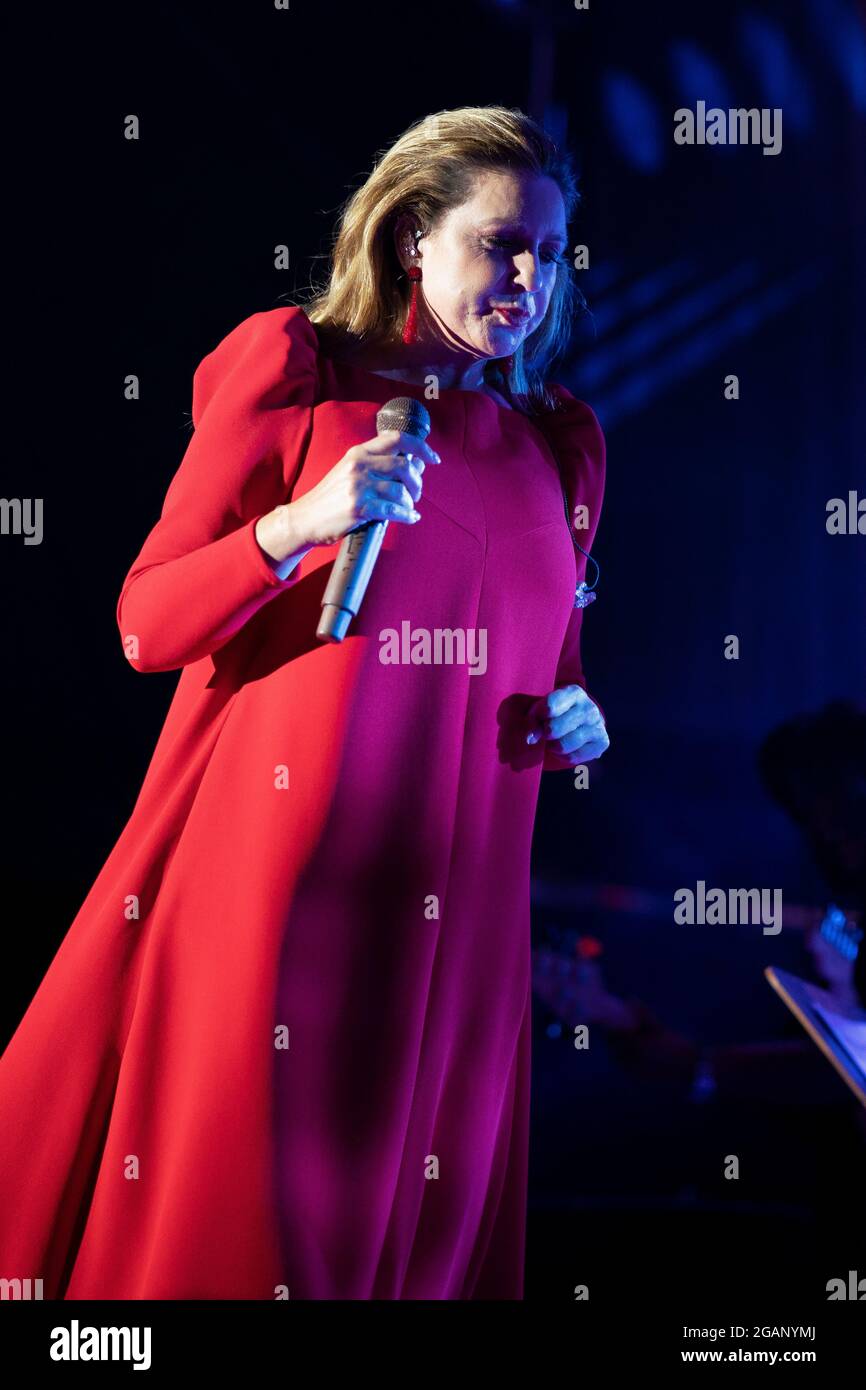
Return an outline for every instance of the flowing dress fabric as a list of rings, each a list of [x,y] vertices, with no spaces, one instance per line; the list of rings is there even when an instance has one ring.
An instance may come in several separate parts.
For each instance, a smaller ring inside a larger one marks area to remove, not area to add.
[[[125,657],[137,672],[183,669],[133,811],[0,1061],[0,1278],[42,1279],[46,1299],[518,1299],[522,1298],[530,1072],[529,856],[541,772],[569,764],[525,740],[519,721],[530,703],[562,683],[584,683],[574,588],[586,565],[573,546],[563,501],[588,508],[575,537],[590,549],[603,495],[604,441],[592,410],[561,387],[541,425],[477,392],[450,389],[428,401],[424,391],[327,358],[303,309],[277,308],[245,319],[199,365],[193,386],[193,434],[156,523],[124,581],[116,614]],[[282,581],[253,534],[258,517],[315,485],[351,445],[373,437],[377,410],[394,395],[414,395],[428,406],[441,465],[426,467],[419,524],[391,523],[361,610],[342,645],[315,639],[321,599],[338,546],[317,547]]]

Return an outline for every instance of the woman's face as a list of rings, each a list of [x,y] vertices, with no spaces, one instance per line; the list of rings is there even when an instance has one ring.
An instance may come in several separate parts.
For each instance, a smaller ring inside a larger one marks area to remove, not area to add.
[[[499,358],[513,353],[544,319],[555,283],[558,263],[563,262],[568,239],[564,206],[557,182],[546,176],[499,170],[479,173],[469,200],[445,214],[431,233],[417,241],[423,278],[419,287],[419,327],[421,339],[446,342],[454,351],[480,358]],[[411,264],[402,254],[403,265]]]

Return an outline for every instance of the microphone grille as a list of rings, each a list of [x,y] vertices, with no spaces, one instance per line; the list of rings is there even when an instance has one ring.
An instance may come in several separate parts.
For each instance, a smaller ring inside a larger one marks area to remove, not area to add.
[[[376,424],[378,433],[393,429],[399,430],[423,441],[430,432],[431,424],[429,413],[423,403],[412,397],[401,397],[390,400],[377,411]]]

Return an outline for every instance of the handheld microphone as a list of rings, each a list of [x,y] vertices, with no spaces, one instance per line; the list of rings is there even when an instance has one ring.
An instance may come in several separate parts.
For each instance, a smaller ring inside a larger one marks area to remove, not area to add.
[[[358,612],[389,524],[386,519],[361,523],[344,537],[333,567],[322,601],[322,613],[316,634],[321,641],[341,642],[346,634],[352,619]],[[396,429],[423,442],[429,433],[431,425],[429,413],[421,402],[413,398],[393,398],[379,410],[376,417],[377,434]]]

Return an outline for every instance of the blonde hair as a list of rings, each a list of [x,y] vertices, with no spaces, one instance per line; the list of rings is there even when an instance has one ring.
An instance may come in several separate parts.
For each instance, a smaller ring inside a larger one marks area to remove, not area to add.
[[[398,340],[406,317],[411,283],[398,260],[393,240],[393,226],[401,213],[414,217],[423,235],[431,232],[440,218],[471,196],[474,179],[482,171],[508,168],[554,178],[562,195],[567,220],[580,200],[572,160],[535,121],[516,108],[492,105],[465,107],[433,113],[410,126],[390,148],[380,152],[368,178],[342,205],[334,234],[327,282],[311,288],[310,297],[300,302],[325,348],[363,339],[372,343]],[[509,382],[517,407],[530,414],[556,407],[544,381],[548,367],[569,343],[574,310],[585,305],[568,258],[558,266],[554,289],[543,321],[515,354]],[[484,367],[485,380],[495,387],[506,381],[499,362],[491,359]]]

